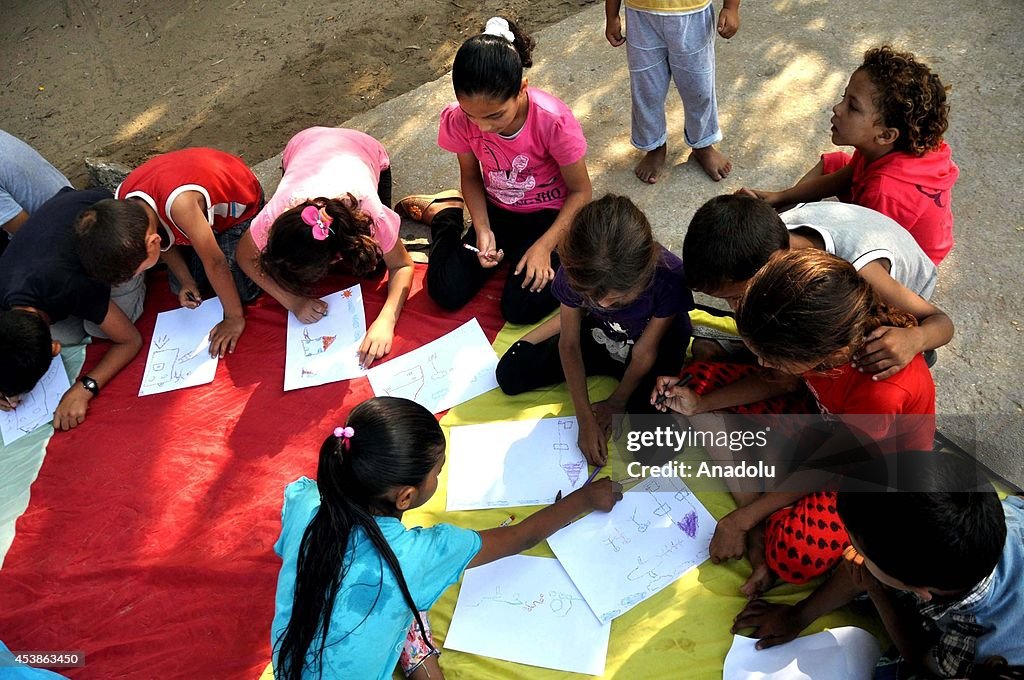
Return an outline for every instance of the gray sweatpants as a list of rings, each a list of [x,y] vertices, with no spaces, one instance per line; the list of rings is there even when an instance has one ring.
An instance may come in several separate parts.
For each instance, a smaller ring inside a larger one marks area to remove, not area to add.
[[[626,8],[627,55],[632,95],[632,144],[640,150],[649,151],[662,146],[667,140],[665,105],[670,79],[674,82],[684,105],[684,134],[686,143],[693,148],[703,148],[720,141],[723,137],[719,127],[715,79],[715,12],[710,3],[704,10],[688,15],[660,15]]]
[[[111,301],[124,312],[127,317],[134,323],[142,314],[146,290],[145,273],[141,273],[124,283],[111,287]],[[106,339],[107,337],[100,329],[98,325],[73,316],[51,325],[51,337],[65,346],[81,344],[87,336],[91,336]]]

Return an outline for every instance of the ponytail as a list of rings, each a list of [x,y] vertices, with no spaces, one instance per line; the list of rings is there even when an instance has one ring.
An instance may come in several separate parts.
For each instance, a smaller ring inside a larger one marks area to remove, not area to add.
[[[259,264],[262,271],[288,292],[297,295],[308,295],[315,283],[325,277],[336,262],[344,272],[359,276],[367,275],[376,269],[382,256],[380,249],[373,236],[373,221],[358,206],[358,200],[350,193],[340,199],[318,198],[306,201],[280,215],[271,226],[266,247],[259,255]],[[312,227],[302,219],[302,210],[310,206],[323,208],[331,219],[326,239],[316,240]]]
[[[317,479],[321,500],[320,507],[303,534],[300,545],[291,618],[275,644],[275,677],[284,680],[300,680],[307,667],[306,659],[312,654],[308,669],[314,673],[322,673],[322,656],[329,634],[333,609],[352,559],[349,547],[354,529],[361,528],[394,577],[421,633],[429,641],[425,627],[396,557],[376,521],[376,516],[393,514],[395,510],[385,496],[396,486],[420,486],[444,453],[444,436],[433,415],[423,407],[406,399],[382,397],[363,402],[352,411],[341,435],[332,434],[321,445]],[[380,598],[384,585],[383,568],[377,594],[358,626],[370,617]],[[343,640],[354,631],[348,630],[339,639]]]
[[[831,355],[843,351],[851,357],[863,345],[865,336],[880,326],[911,327],[917,325],[915,317],[883,302],[868,282],[846,261],[814,247],[775,253],[751,279],[736,311],[738,329],[745,342],[764,360],[817,363],[822,370],[835,367],[825,362]]]
[[[481,96],[503,102],[515,97],[521,88],[524,68],[532,67],[532,52],[535,45],[534,39],[522,31],[514,21],[501,17],[494,17],[488,21],[484,32],[466,40],[457,52],[453,65],[452,76],[454,89],[457,96]]]

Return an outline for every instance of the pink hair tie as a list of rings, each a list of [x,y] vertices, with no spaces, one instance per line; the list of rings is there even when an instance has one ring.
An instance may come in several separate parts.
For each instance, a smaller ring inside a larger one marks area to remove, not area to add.
[[[336,427],[333,432],[335,437],[342,440],[342,445],[346,451],[350,449],[350,441],[354,434],[354,429],[348,425],[344,427]]]
[[[324,208],[319,208],[313,204],[304,208],[301,212],[301,217],[304,223],[311,227],[313,238],[318,241],[322,241],[328,239],[328,234],[334,232],[330,229],[333,219],[326,212]]]

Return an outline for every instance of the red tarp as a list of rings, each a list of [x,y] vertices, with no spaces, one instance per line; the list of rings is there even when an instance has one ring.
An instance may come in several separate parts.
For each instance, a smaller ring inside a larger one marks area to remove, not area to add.
[[[301,475],[315,477],[319,444],[353,406],[373,395],[366,378],[283,393],[286,312],[266,295],[247,310],[247,326],[236,352],[221,361],[213,384],[152,396],[136,397],[157,312],[177,306],[161,274],[151,278],[145,314],[138,324],[146,347],[92,404],[86,423],[75,430],[53,436],[27,511],[17,522],[17,534],[0,575],[0,637],[12,650],[84,650],[87,667],[62,671],[71,677],[256,678],[270,659],[269,634],[279,562],[272,549],[280,528],[280,508],[284,486]],[[503,277],[497,276],[469,305],[458,313],[444,313],[422,290],[425,267],[417,265],[414,287],[398,324],[392,358],[438,337],[475,316],[490,340],[502,326],[498,302]],[[361,280],[368,322],[375,319],[387,293],[383,280]],[[321,295],[352,284],[336,277],[319,288]],[[87,351],[86,372],[107,346],[102,342]]]

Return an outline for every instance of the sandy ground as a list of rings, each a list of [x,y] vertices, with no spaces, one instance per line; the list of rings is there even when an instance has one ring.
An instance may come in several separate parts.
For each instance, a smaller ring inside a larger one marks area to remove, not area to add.
[[[86,183],[85,156],[105,156],[133,166],[153,154],[185,146],[211,145],[239,154],[252,164],[278,153],[293,133],[312,124],[336,124],[444,74],[463,39],[479,31],[486,18],[500,12],[519,18],[530,32],[569,16],[595,0],[496,0],[338,1],[172,0],[63,0],[59,2],[10,1],[2,3],[5,29],[0,35],[0,127],[28,141],[78,185]]]

